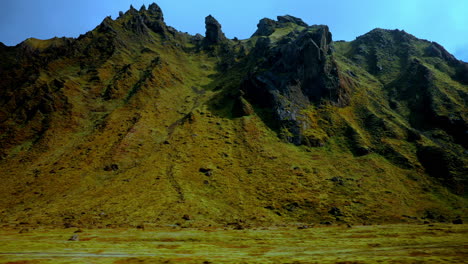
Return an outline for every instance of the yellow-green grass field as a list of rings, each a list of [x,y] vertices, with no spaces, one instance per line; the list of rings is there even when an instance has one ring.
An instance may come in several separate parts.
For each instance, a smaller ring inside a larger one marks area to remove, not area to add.
[[[201,229],[181,229],[177,227],[136,229],[103,229],[79,230],[75,228],[63,229],[36,229],[32,230],[4,229],[0,231],[0,263],[468,263],[468,226],[444,224],[416,225],[403,225],[313,227],[302,229],[295,227],[282,227],[258,228],[239,230],[213,228]],[[79,236],[79,241],[68,241],[75,234]]]

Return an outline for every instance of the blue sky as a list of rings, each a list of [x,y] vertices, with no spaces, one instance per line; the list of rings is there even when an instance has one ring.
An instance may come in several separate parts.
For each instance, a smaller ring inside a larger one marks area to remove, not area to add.
[[[193,34],[204,33],[204,17],[209,14],[215,16],[223,26],[224,31],[228,37],[248,38],[255,30],[257,22],[264,17],[274,18],[278,15],[290,14],[301,18],[309,24],[325,24],[330,27],[335,40],[351,40],[377,27],[389,29],[403,29],[419,38],[438,42],[460,59],[468,62],[468,0],[318,0],[239,0],[235,1],[205,0],[190,1],[176,0],[158,0],[157,3],[163,10],[167,24],[171,25],[179,30]],[[117,17],[119,11],[126,11],[132,3],[137,9],[143,4],[149,5],[152,1],[136,0],[0,0],[2,7],[0,11],[0,41],[8,45],[15,45],[29,37],[45,39],[57,36],[76,37],[94,28],[107,16]]]

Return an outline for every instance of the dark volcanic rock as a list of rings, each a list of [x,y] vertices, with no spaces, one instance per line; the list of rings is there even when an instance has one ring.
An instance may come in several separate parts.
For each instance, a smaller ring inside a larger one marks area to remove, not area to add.
[[[164,21],[163,13],[161,9],[157,4],[153,3],[147,8],[143,5],[139,11],[132,7],[124,15],[120,14],[119,18],[123,16],[128,16],[129,18],[128,22],[126,23],[126,27],[136,33],[141,34],[148,34],[151,29],[153,32],[160,33],[164,36],[167,36],[168,28]]]
[[[145,24],[152,30],[157,33],[163,33],[167,31],[167,27],[164,21],[164,18],[163,13],[161,9],[157,4],[153,3],[148,7],[148,11],[142,13],[142,17]]]
[[[254,56],[267,58],[263,64],[258,67],[265,70],[253,72],[244,83],[242,89],[245,93],[245,98],[251,102],[265,108],[273,109],[273,113],[277,128],[282,131],[284,139],[298,145],[306,141],[302,134],[308,128],[308,124],[301,112],[312,103],[318,103],[323,100],[327,100],[339,106],[344,106],[348,104],[348,93],[349,87],[345,85],[347,77],[340,75],[330,47],[332,37],[327,26],[313,26],[300,33],[296,38],[292,37],[286,42],[276,46],[270,45],[270,39],[265,37],[258,40],[253,51]]]
[[[343,215],[340,209],[336,207],[332,207],[329,211],[330,214],[334,216],[341,216]]]
[[[74,235],[67,240],[69,241],[79,241],[79,236],[76,234]]]
[[[164,21],[163,13],[161,9],[156,3],[152,3],[148,8],[148,13],[152,18],[160,21]]]
[[[206,35],[205,40],[205,44],[209,45],[216,44],[220,43],[226,40],[226,38],[223,32],[222,32],[220,23],[212,16],[210,15],[205,18]]]
[[[146,23],[144,18],[139,14],[133,14],[131,18],[128,23],[128,28],[131,28],[132,31],[139,34],[147,34],[149,31],[149,29]]]
[[[132,6],[134,5],[130,5],[130,6],[129,10],[124,14],[127,15],[133,15],[138,14],[138,11]]]
[[[302,19],[289,15],[284,15],[286,16],[278,16],[277,18],[279,23],[293,23],[299,25],[299,26],[308,27],[308,23],[307,25]]]
[[[257,25],[257,31],[252,35],[255,36],[269,36],[274,32],[276,28],[282,27],[287,23],[292,23],[300,26],[307,27],[309,26],[299,18],[294,17],[289,15],[284,15],[286,16],[278,16],[278,21],[275,21],[271,19],[267,18],[265,18],[261,19]]]
[[[113,21],[110,16],[107,16],[103,21],[97,28],[99,32],[107,33],[111,32],[116,33],[116,31],[113,27]]]
[[[268,36],[272,34],[275,30],[279,23],[271,19],[265,18],[264,18],[260,20],[257,26],[258,29],[257,30],[253,35],[254,36]]]

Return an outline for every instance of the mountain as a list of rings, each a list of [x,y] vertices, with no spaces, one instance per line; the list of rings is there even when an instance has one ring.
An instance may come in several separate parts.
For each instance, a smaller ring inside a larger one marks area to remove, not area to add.
[[[468,64],[458,60],[437,43],[419,39],[403,31],[376,29],[350,42],[334,41],[328,27],[323,25],[308,25],[301,19],[287,15],[272,19],[262,19],[251,38],[243,40],[226,38],[217,20],[211,16],[206,17],[206,34],[193,36],[166,25],[162,11],[155,3],[137,10],[132,7],[113,21],[109,16],[93,30],[77,38],[28,39],[14,47],[0,46],[0,222],[5,226],[18,224],[56,226],[110,227],[148,225],[175,225],[193,227],[228,225],[245,226],[303,223],[385,223],[466,220],[468,169],[467,132]]]

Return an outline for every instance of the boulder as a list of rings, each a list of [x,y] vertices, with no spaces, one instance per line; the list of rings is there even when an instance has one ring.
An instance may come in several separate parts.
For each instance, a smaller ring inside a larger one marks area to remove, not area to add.
[[[329,211],[328,213],[334,216],[343,216],[343,215],[340,209],[336,207],[332,207]]]
[[[76,234],[75,234],[69,238],[68,241],[79,241],[79,236]]]

